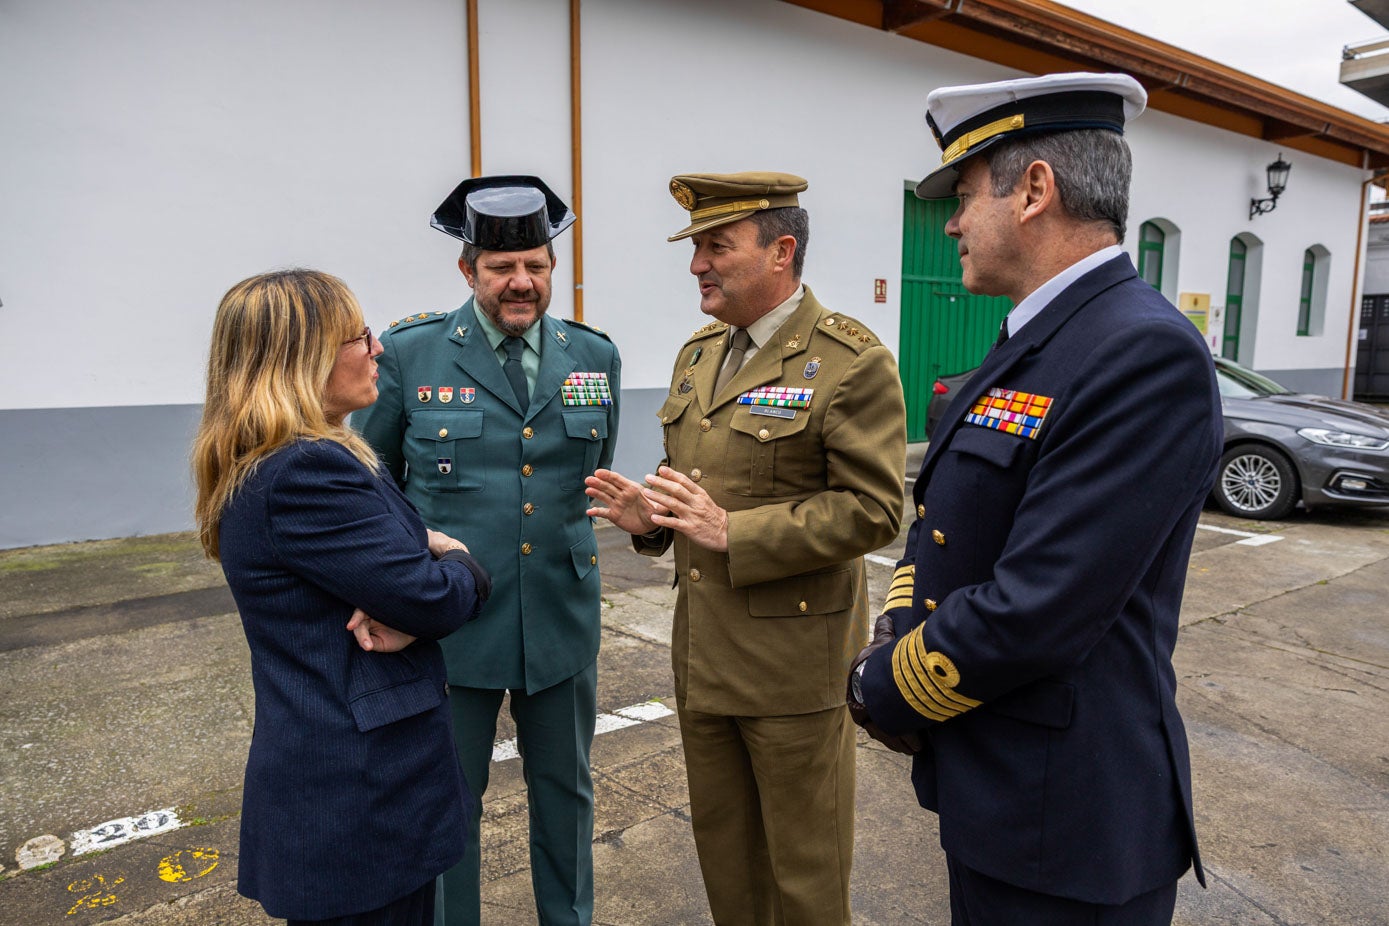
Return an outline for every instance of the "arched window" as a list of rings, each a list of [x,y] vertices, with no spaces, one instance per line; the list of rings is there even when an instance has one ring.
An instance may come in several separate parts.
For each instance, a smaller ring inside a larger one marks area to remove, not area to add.
[[[1138,248],[1138,272],[1141,278],[1155,288],[1161,290],[1162,286],[1162,268],[1164,252],[1165,234],[1159,226],[1152,222],[1144,222],[1140,228]]]
[[[1141,278],[1151,285],[1170,301],[1175,303],[1178,297],[1177,288],[1181,231],[1175,224],[1165,218],[1155,217],[1142,223],[1138,233],[1137,269]]]
[[[1245,283],[1247,246],[1239,237],[1231,238],[1230,244],[1226,291],[1226,300],[1221,350],[1221,357],[1238,362],[1240,334]]]
[[[1253,364],[1258,323],[1264,242],[1247,230],[1230,239],[1227,268],[1227,279],[1221,328],[1220,355],[1247,366]]]
[[[1313,245],[1304,252],[1298,303],[1297,336],[1320,336],[1323,332],[1330,254],[1322,245]]]

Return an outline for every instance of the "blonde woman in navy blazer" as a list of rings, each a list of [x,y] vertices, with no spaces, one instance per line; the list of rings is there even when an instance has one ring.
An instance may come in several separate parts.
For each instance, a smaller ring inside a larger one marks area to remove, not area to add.
[[[350,291],[334,276],[292,269],[253,277],[234,286],[223,299],[215,319],[203,420],[194,448],[200,535],[209,557],[219,559],[238,606],[251,652],[257,711],[243,794],[239,889],[276,917],[346,926],[424,926],[432,921],[434,878],[461,858],[470,800],[453,745],[439,640],[478,614],[491,581],[460,541],[426,529],[417,512],[382,472],[373,451],[343,423],[348,414],[376,399],[376,357],[381,351]]]

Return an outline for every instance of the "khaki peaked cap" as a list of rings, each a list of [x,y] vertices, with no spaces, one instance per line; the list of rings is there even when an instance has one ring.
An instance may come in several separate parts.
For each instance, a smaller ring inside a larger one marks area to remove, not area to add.
[[[757,171],[727,174],[695,174],[677,175],[670,180],[669,189],[676,202],[690,212],[690,224],[667,240],[676,241],[707,229],[741,220],[762,210],[800,206],[796,194],[806,190],[809,184],[804,178],[786,173]]]

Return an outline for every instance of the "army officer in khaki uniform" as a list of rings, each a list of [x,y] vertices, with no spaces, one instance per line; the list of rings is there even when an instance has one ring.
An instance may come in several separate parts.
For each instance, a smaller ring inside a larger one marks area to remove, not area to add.
[[[667,460],[643,487],[606,469],[587,480],[593,513],[633,533],[638,551],[657,556],[674,544],[678,585],[672,649],[678,710],[687,766],[694,834],[713,918],[717,924],[847,924],[850,920],[849,888],[854,818],[854,730],[844,705],[843,674],[868,631],[863,555],[896,537],[902,510],[905,428],[902,391],[892,353],[860,322],[825,308],[800,281],[809,221],[797,198],[807,181],[780,173],[677,176],[669,188],[692,222],[669,240],[691,238],[702,312],[714,317],[679,349],[668,398],[660,410]]]

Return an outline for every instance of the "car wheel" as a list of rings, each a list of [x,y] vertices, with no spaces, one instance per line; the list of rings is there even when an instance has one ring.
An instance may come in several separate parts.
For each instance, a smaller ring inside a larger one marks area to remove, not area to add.
[[[1293,466],[1283,454],[1263,446],[1246,444],[1231,448],[1221,457],[1214,492],[1217,502],[1224,511],[1234,516],[1255,519],[1281,519],[1292,511],[1297,502],[1298,488]]]

